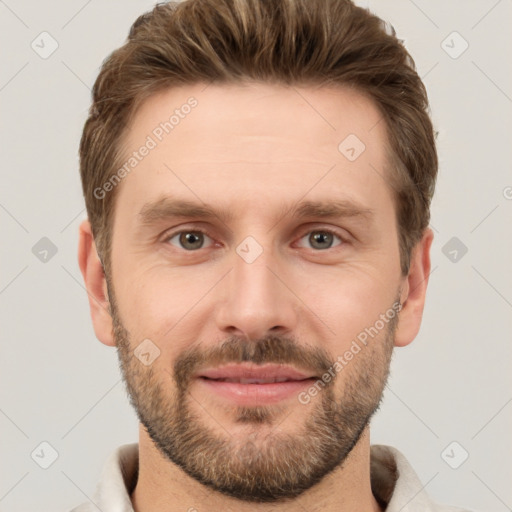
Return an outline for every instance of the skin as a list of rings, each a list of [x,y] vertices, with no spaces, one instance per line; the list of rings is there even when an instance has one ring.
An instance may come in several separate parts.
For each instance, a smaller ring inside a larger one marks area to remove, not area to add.
[[[170,89],[148,98],[136,115],[124,141],[127,154],[141,146],[157,125],[194,95],[199,104],[118,185],[113,228],[111,294],[115,291],[115,303],[118,319],[129,334],[132,351],[145,338],[155,342],[161,354],[151,365],[156,381],[171,396],[177,389],[171,375],[174,362],[190,347],[210,349],[232,336],[252,342],[270,335],[288,337],[329,354],[332,361],[347,350],[356,336],[389,309],[399,293],[402,307],[391,345],[405,346],[414,340],[420,328],[430,268],[431,229],[427,229],[412,254],[408,276],[401,275],[393,193],[386,181],[386,128],[375,105],[356,91],[342,88],[286,87],[255,83],[244,85],[197,85]],[[202,511],[332,510],[381,510],[370,489],[369,426],[365,428],[343,463],[293,501],[274,503],[247,503],[204,486],[164,457],[141,424],[139,432],[139,480],[131,498],[136,512],[187,510],[190,506]],[[242,443],[251,435],[264,450],[267,434],[299,435],[308,418],[318,412],[319,398],[306,405],[292,399],[275,406],[272,424],[239,424],[232,406],[192,382],[190,406],[210,433]],[[80,225],[79,264],[86,284],[95,334],[102,343],[116,347],[113,318],[110,314],[107,284],[87,220]],[[230,209],[234,217],[226,224],[217,219],[167,219],[142,228],[138,214],[144,205],[165,195]],[[337,200],[347,198],[374,210],[375,215],[369,224],[353,218],[329,219],[298,219],[285,213],[300,200]],[[338,376],[331,388],[336,400],[342,401],[348,385],[361,373],[367,357],[362,350]],[[205,229],[208,233],[202,248],[194,252],[179,246],[179,237],[168,238],[179,230]],[[352,163],[337,148],[348,134],[355,134],[367,147]],[[334,237],[331,248],[321,251],[311,244],[310,232],[324,228],[334,230],[346,241]],[[253,237],[264,251],[249,265],[235,250],[247,236]],[[375,353],[385,354],[385,331],[372,341]],[[389,358],[383,356],[381,364],[384,384]]]

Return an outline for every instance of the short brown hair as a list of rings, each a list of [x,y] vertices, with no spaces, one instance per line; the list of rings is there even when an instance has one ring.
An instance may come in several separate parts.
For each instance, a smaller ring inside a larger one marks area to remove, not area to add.
[[[199,83],[234,83],[247,80],[288,85],[349,86],[369,97],[380,110],[388,135],[389,171],[386,178],[393,189],[399,238],[401,271],[408,274],[412,249],[421,238],[430,220],[430,204],[434,192],[438,162],[426,90],[416,71],[413,60],[390,26],[378,17],[346,0],[185,0],[158,4],[149,12],[139,17],[132,26],[127,41],[104,61],[93,88],[93,100],[80,142],[80,170],[86,206],[98,252],[108,277],[110,270],[111,241],[116,188],[99,200],[94,192],[109,180],[123,160],[122,139],[139,106],[151,95],[174,86]]]

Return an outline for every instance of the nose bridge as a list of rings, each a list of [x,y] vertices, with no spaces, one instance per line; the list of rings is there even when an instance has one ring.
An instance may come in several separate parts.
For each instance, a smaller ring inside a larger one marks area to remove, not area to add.
[[[283,262],[279,260],[272,247],[272,234],[262,230],[262,234],[258,238],[266,242],[260,243],[254,236],[249,236],[236,246],[232,258],[232,271],[228,274],[224,284],[225,301],[221,301],[217,315],[219,329],[232,331],[236,330],[239,335],[245,335],[252,339],[262,338],[272,329],[293,330],[296,319],[295,315],[294,296],[289,292],[279,276]]]

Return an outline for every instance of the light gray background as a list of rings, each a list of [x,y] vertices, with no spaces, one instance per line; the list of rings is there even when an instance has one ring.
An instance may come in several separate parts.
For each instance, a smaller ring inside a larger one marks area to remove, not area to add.
[[[90,98],[90,90],[103,59],[124,41],[135,17],[153,6],[150,0],[63,0],[51,2],[0,0],[0,38],[1,166],[0,217],[2,229],[0,289],[2,350],[0,361],[0,511],[65,511],[91,496],[106,457],[117,445],[137,441],[137,422],[126,397],[114,349],[106,347],[96,340],[90,320],[88,303],[76,259],[79,223],[85,215],[78,170],[77,149]],[[512,206],[511,140],[512,80],[510,65],[512,0],[398,0],[361,2],[392,23],[414,57],[429,92],[434,122],[439,133],[440,174],[432,211],[432,225],[436,234],[432,250],[433,267],[422,329],[414,344],[396,351],[384,404],[373,421],[372,442],[395,445],[407,456],[435,500],[488,512],[511,510],[512,390],[510,373],[512,318],[511,228]],[[43,59],[30,47],[43,31],[48,31],[60,46],[49,58]],[[31,250],[42,237],[48,237],[57,248],[57,254],[42,263]],[[456,236],[469,251],[453,263],[443,249]],[[51,450],[38,448],[39,458],[30,454],[45,440],[58,452],[58,459],[46,470],[38,466]],[[460,444],[447,451],[452,465],[460,461],[466,449],[470,457],[457,469],[452,469],[440,455],[453,440]],[[452,58],[465,44],[452,31],[457,31],[470,46],[457,58]]]

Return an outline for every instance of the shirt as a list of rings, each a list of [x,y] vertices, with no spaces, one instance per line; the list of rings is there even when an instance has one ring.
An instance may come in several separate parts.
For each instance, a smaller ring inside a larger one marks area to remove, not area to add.
[[[383,445],[372,445],[370,449],[370,472],[372,492],[386,512],[470,512],[460,508],[436,504],[428,496],[420,480],[405,457],[395,448]],[[83,504],[71,510],[71,512],[97,512],[98,508],[103,512],[134,512],[130,499],[130,495],[135,487],[138,476],[138,442],[121,446],[111,455],[105,464],[101,478],[92,501]]]

